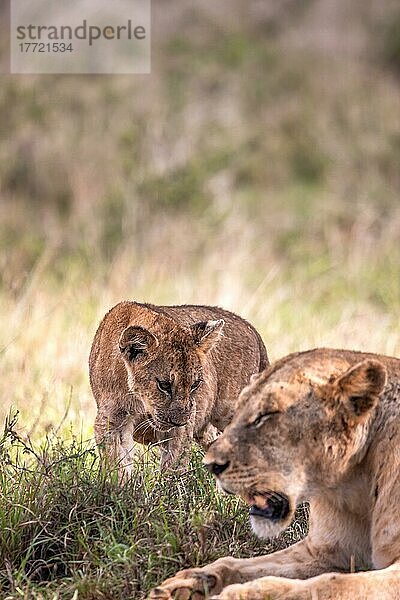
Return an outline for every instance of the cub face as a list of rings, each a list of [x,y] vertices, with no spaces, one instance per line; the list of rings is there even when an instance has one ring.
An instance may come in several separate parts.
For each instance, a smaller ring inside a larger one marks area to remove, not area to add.
[[[290,368],[287,362],[281,371],[273,367],[256,377],[241,393],[238,411],[231,423],[209,449],[204,460],[206,466],[217,478],[219,487],[224,491],[240,495],[250,505],[250,517],[253,530],[261,537],[275,537],[291,522],[298,502],[310,499],[318,486],[334,487],[362,450],[368,431],[368,420],[386,383],[386,369],[378,360],[367,359],[337,375],[327,376],[326,380],[313,380],[311,372],[305,376],[301,369]]]
[[[144,413],[156,430],[167,431],[174,427],[180,427],[187,424],[195,409],[196,397],[205,386],[203,375],[203,366],[206,355],[218,340],[224,325],[224,320],[197,322],[188,329],[176,325],[165,335],[158,337],[147,329],[139,326],[128,326],[122,333],[119,339],[119,346],[127,371],[129,388],[134,398],[139,399],[143,405]]]

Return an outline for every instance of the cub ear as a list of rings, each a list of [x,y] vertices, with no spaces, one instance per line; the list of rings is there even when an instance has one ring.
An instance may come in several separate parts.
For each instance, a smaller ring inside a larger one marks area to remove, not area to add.
[[[371,359],[367,359],[357,364],[351,368],[336,380],[335,384],[341,395],[344,403],[352,414],[358,417],[365,415],[377,404],[379,396],[383,390],[386,383],[387,375],[385,366],[377,360]]]
[[[222,318],[218,320],[213,320],[198,322],[192,325],[191,328],[195,343],[199,348],[199,349],[205,353],[209,351],[218,341],[220,339],[225,322]]]
[[[119,341],[119,348],[121,352],[127,360],[132,362],[139,356],[156,348],[159,343],[156,337],[151,332],[144,328],[139,326],[128,326],[121,334]]]

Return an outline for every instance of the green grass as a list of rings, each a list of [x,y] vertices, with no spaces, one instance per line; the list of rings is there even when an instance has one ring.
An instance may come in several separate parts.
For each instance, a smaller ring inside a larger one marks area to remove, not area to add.
[[[269,543],[258,541],[249,529],[247,510],[238,499],[218,495],[213,481],[201,466],[199,453],[194,450],[189,470],[180,474],[159,474],[152,450],[138,459],[131,481],[122,488],[118,485],[116,474],[101,465],[96,451],[91,444],[76,440],[67,443],[53,436],[37,448],[15,432],[16,420],[8,420],[0,446],[0,457],[3,466],[0,477],[0,596],[9,598],[114,599],[144,598],[149,589],[181,568],[205,564],[224,554],[250,556],[267,552],[300,538],[306,530],[306,512],[299,512],[299,521],[278,540]]]

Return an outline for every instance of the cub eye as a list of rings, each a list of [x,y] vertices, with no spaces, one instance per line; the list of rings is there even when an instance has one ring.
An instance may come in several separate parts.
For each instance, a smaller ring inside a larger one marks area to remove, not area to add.
[[[265,413],[260,415],[252,422],[248,424],[248,427],[252,427],[257,428],[264,424],[268,419],[277,414],[279,414],[279,411],[270,411],[272,412]]]
[[[129,361],[133,361],[139,356],[143,354],[143,350],[136,348],[132,347],[130,348],[128,347],[125,351],[125,353]]]
[[[194,381],[191,386],[191,392],[195,391],[200,385],[203,382],[201,381],[203,380],[199,379],[195,381]]]
[[[172,394],[172,390],[171,383],[169,380],[164,380],[162,381],[158,379],[156,379],[158,389],[164,393],[170,395]]]

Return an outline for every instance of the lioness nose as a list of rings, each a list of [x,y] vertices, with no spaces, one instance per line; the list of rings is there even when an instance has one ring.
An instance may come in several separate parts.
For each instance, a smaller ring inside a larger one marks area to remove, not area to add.
[[[221,473],[227,469],[230,463],[228,460],[227,462],[223,463],[223,464],[215,462],[207,463],[206,462],[204,466],[213,474],[216,475],[222,474]]]

